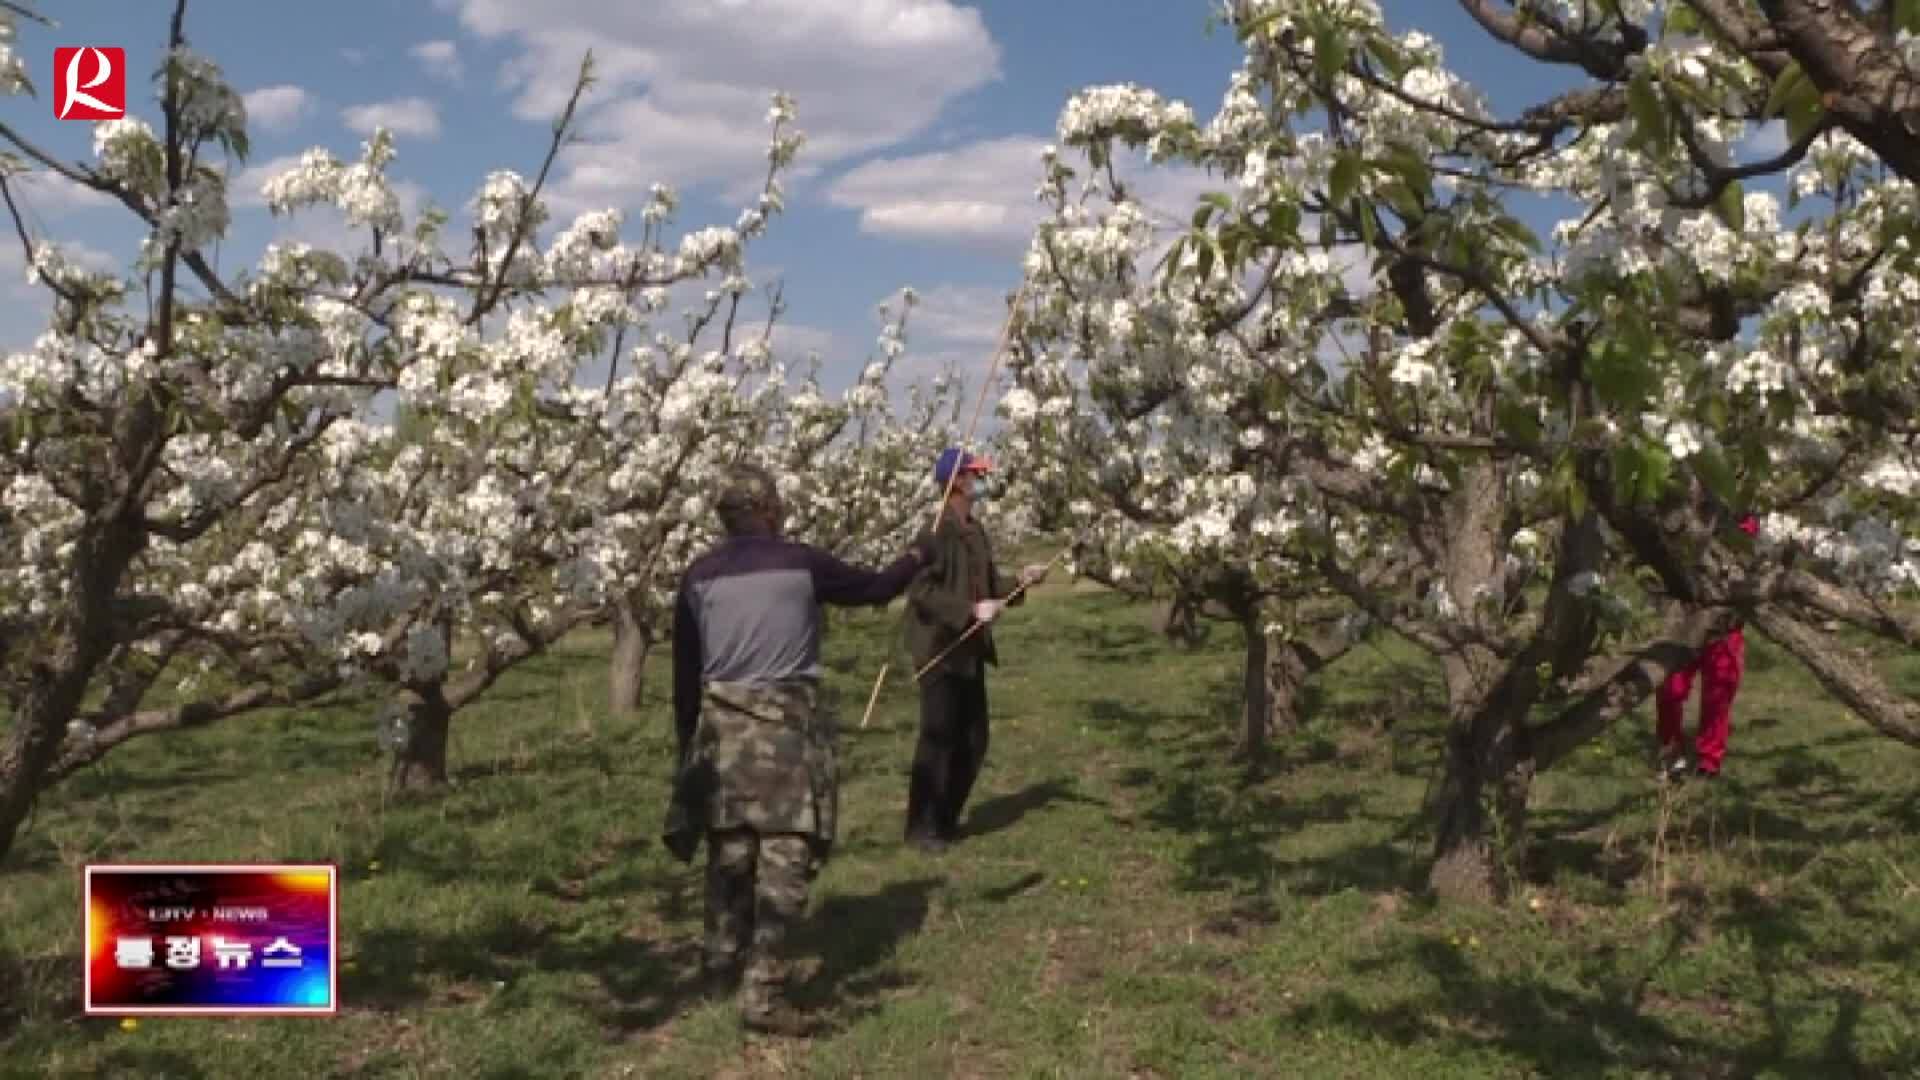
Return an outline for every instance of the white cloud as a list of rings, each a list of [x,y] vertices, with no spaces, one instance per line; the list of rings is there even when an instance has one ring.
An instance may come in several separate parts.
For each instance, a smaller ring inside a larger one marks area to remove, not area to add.
[[[370,57],[369,50],[352,47],[340,49],[340,55],[345,62],[351,65],[358,66],[363,65]]]
[[[44,283],[28,283],[25,254],[17,238],[0,243],[0,352],[29,347],[36,338],[48,328],[53,302],[53,296]],[[60,243],[57,247],[68,260],[92,271],[109,273],[123,269],[122,261],[103,251],[80,243]]]
[[[369,135],[378,127],[387,127],[397,136],[431,139],[440,133],[440,124],[437,106],[432,102],[416,96],[389,101],[348,107],[342,111],[343,122],[350,130]]]
[[[823,375],[837,366],[833,362],[839,355],[841,348],[837,336],[830,330],[815,326],[781,321],[775,323],[769,340],[776,354],[792,369],[801,369],[810,354],[817,353],[821,362]],[[749,332],[749,337],[758,337],[761,328],[755,328]]]
[[[269,131],[280,132],[293,129],[309,110],[312,104],[312,96],[299,86],[289,85],[275,85],[254,90],[244,95],[243,101],[250,124]]]
[[[449,40],[443,39],[423,42],[412,47],[409,54],[420,63],[428,75],[452,83],[459,83],[463,77],[463,68],[455,43]]]
[[[995,249],[1021,249],[1044,215],[1044,208],[1031,197],[1040,177],[1041,140],[1016,136],[974,142],[951,150],[871,160],[847,172],[831,185],[826,196],[833,205],[860,211],[859,229],[870,234],[952,241]]]
[[[589,0],[555,0],[540,6],[516,0],[451,0],[465,29],[484,37],[509,39],[523,50],[503,71],[503,82],[516,93],[515,112],[529,120],[550,121],[564,105],[584,53],[592,47],[599,80],[581,122],[585,144],[568,151],[554,195],[562,206],[632,205],[655,179],[685,187],[712,182],[736,198],[756,188],[765,168],[768,96],[777,89],[793,93],[799,105],[799,126],[809,136],[796,171],[802,176],[854,155],[878,150],[926,129],[950,101],[999,77],[1000,54],[978,10],[947,0],[660,0],[645,4],[610,4]]]
[[[1040,156],[1046,141],[1035,137],[1011,136],[973,142],[947,150],[871,160],[845,173],[830,186],[827,199],[835,205],[860,211],[859,229],[869,234],[951,243],[1007,255],[1022,252],[1047,210],[1033,195],[1042,177]],[[1140,154],[1121,154],[1115,167],[1132,196],[1158,221],[1170,226],[1183,225],[1201,193],[1221,189],[1223,183],[1189,167],[1149,166]]]
[[[1008,300],[1012,290],[992,287],[941,284],[922,290],[916,290],[918,302],[908,315],[907,338],[910,349],[917,343],[969,347],[983,354],[997,344],[1008,312]],[[897,312],[899,292],[895,292],[885,302]]]
[[[24,214],[30,222],[35,212],[63,216],[77,212],[120,206],[116,199],[50,171],[34,171],[9,178]]]

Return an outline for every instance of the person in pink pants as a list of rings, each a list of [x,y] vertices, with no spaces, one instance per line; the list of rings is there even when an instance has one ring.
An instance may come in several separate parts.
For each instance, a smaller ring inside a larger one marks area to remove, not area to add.
[[[1732,707],[1744,672],[1745,645],[1742,629],[1737,625],[1728,635],[1708,643],[1691,664],[1672,673],[1657,693],[1658,734],[1670,778],[1678,779],[1690,772],[1705,778],[1718,777],[1730,735]],[[1691,766],[1682,748],[1684,711],[1696,676],[1701,680],[1702,688],[1698,727]],[[1741,520],[1738,527],[1749,535],[1757,535],[1758,521],[1750,514]]]

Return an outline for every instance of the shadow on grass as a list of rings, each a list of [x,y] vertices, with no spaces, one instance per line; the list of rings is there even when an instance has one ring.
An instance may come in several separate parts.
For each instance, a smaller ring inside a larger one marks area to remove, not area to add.
[[[1577,1075],[1567,1067],[1576,1062],[1588,1063],[1588,1074],[1599,1074],[1599,1062],[1685,1074],[1712,1058],[1698,1044],[1639,1010],[1636,981],[1622,976],[1613,962],[1589,962],[1581,980],[1586,988],[1576,991],[1523,977],[1480,972],[1463,947],[1425,938],[1365,961],[1360,967],[1389,971],[1410,961],[1438,985],[1421,999],[1379,1005],[1362,1001],[1346,990],[1337,990],[1296,1010],[1289,1019],[1303,1028],[1345,1028],[1359,1038],[1384,1039],[1402,1048],[1451,1044],[1474,1048],[1492,1046],[1529,1059],[1543,1075]]]
[[[1337,991],[1296,1011],[1290,1019],[1304,1027],[1346,1027],[1359,1037],[1387,1039],[1404,1048],[1449,1043],[1475,1048],[1491,1045],[1527,1059],[1544,1075],[1599,1074],[1601,1062],[1676,1075],[1884,1076],[1905,1074],[1920,1058],[1912,1047],[1900,1051],[1898,1061],[1864,1062],[1858,1046],[1864,998],[1855,990],[1842,991],[1824,1034],[1806,1032],[1808,999],[1781,1001],[1780,977],[1791,972],[1787,951],[1806,941],[1804,914],[1773,910],[1755,921],[1753,908],[1737,905],[1728,922],[1752,932],[1754,970],[1763,986],[1762,1015],[1740,1024],[1745,1005],[1710,992],[1681,1000],[1651,990],[1653,975],[1675,961],[1687,935],[1680,925],[1670,922],[1666,944],[1656,959],[1637,952],[1595,952],[1582,961],[1576,978],[1558,980],[1480,969],[1462,947],[1431,938],[1410,943],[1402,952],[1371,957],[1359,967],[1384,971],[1411,960],[1437,984],[1424,998],[1382,1006],[1362,1002],[1346,991]],[[1696,1015],[1701,1021],[1681,1031],[1653,1009]],[[1801,994],[1826,994],[1802,985]]]
[[[1073,636],[1079,639],[1078,658],[1095,664],[1112,665],[1131,665],[1160,656],[1170,648],[1146,625],[1097,623],[1074,629]]]
[[[108,1053],[99,1063],[102,1071],[96,1075],[109,1076],[163,1077],[169,1080],[198,1080],[209,1075],[188,1057],[177,1052],[160,1048],[143,1048],[122,1046]]]
[[[1229,760],[1236,744],[1237,733],[1206,721],[1205,703],[1197,703],[1194,711],[1182,712],[1147,708],[1114,698],[1098,698],[1085,703],[1086,717],[1091,727],[1117,739],[1121,746],[1133,751],[1148,751],[1169,762],[1179,771],[1210,770]]]
[[[6,1045],[25,1024],[69,1023],[84,1016],[78,980],[81,962],[78,954],[22,956],[6,945],[0,943],[0,1045]],[[46,994],[46,989],[59,987],[59,994]],[[81,1028],[97,1036],[90,1024]]]
[[[1021,790],[982,801],[968,814],[960,832],[962,838],[988,835],[1012,827],[1028,814],[1060,801],[1107,808],[1109,803],[1075,792],[1071,782],[1058,777],[1046,780],[1031,784]]]
[[[921,929],[928,915],[931,894],[945,882],[943,878],[925,877],[892,883],[872,894],[829,896],[807,920],[792,932],[796,955],[819,955],[820,967],[810,978],[791,987],[790,996],[797,1007],[812,1010],[832,1007],[838,1015],[835,1030],[878,1010],[885,994],[911,986],[914,981],[890,963],[900,944]]]
[[[1298,802],[1264,794],[1232,798],[1188,775],[1172,781],[1158,804],[1145,816],[1156,826],[1198,839],[1185,853],[1174,886],[1187,892],[1212,892],[1230,889],[1243,895],[1266,896],[1277,883],[1302,895],[1327,895],[1350,887],[1383,892],[1406,887],[1417,880],[1419,865],[1411,852],[1391,839],[1355,844],[1327,855],[1296,859],[1277,858],[1271,847],[1285,835],[1313,826],[1345,823],[1357,818],[1367,796],[1351,792],[1326,793]]]
[[[357,1007],[396,1011],[459,1005],[489,1010],[525,1007],[514,982],[525,974],[579,973],[590,977],[595,990],[580,994],[572,1004],[593,1013],[611,1039],[659,1026],[697,1000],[701,994],[699,941],[646,941],[609,923],[586,926],[550,925],[531,917],[502,917],[472,932],[446,933],[391,927],[367,929],[356,935],[357,969],[341,973],[341,997]]]
[[[445,933],[410,927],[376,927],[356,934],[357,968],[342,973],[341,998],[356,1007],[388,1011],[457,1006],[507,1011],[533,1005],[517,989],[516,981],[530,974],[585,976],[588,988],[559,990],[569,1006],[591,1014],[610,1040],[622,1040],[659,1027],[704,1000],[698,929],[678,939],[648,939],[590,908],[570,908],[571,919],[540,912],[498,914],[471,932]],[[819,957],[816,973],[790,988],[795,1004],[811,1008],[832,1005],[845,1016],[863,1015],[884,993],[910,985],[908,979],[887,965],[902,940],[923,926],[938,878],[893,883],[871,895],[831,895],[790,934],[791,958]],[[698,922],[697,896],[692,906],[677,922]]]
[[[1012,880],[1003,885],[997,886],[984,890],[980,893],[981,898],[993,903],[1003,903],[1044,883],[1047,875],[1038,871],[1031,871]]]

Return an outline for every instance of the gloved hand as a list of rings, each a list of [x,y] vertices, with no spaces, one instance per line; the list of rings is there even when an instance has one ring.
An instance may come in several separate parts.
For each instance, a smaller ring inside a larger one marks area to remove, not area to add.
[[[982,623],[991,623],[999,614],[1003,606],[1002,601],[988,599],[976,602],[972,610],[975,620]]]
[[[1029,587],[1039,585],[1045,581],[1049,573],[1049,567],[1043,564],[1030,564],[1022,569],[1019,576],[1022,583]]]

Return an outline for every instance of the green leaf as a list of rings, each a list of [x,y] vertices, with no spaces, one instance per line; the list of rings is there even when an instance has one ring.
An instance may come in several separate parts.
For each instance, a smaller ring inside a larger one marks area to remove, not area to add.
[[[1658,383],[1645,351],[1616,335],[1604,340],[1593,353],[1587,371],[1596,393],[1604,404],[1623,411],[1637,410],[1641,406]]]
[[[1731,410],[1726,397],[1716,395],[1707,399],[1704,405],[1703,421],[1714,431],[1724,431],[1728,426],[1731,415]]]
[[[1243,42],[1256,36],[1288,13],[1283,9],[1276,9],[1264,13],[1259,16],[1240,25],[1237,30],[1237,38]]]
[[[1762,111],[1762,119],[1771,119],[1779,116],[1798,87],[1806,82],[1806,76],[1798,61],[1790,61],[1774,82]]]
[[[1712,493],[1720,499],[1729,503],[1738,501],[1736,495],[1736,479],[1730,465],[1723,454],[1716,448],[1704,448],[1691,458],[1693,470]]]
[[[1905,30],[1911,33],[1920,34],[1920,0],[1894,0],[1893,11],[1894,31]]]
[[[1531,251],[1537,253],[1543,250],[1542,243],[1537,235],[1527,226],[1516,218],[1508,217],[1497,218],[1494,224],[1495,231],[1511,239]]]
[[[1156,269],[1163,273],[1170,268],[1178,266],[1189,242],[1189,237],[1182,236],[1174,241]]]
[[[1535,410],[1509,398],[1503,398],[1496,404],[1496,417],[1502,431],[1516,442],[1530,446],[1537,443],[1541,434],[1541,425]]]
[[[1635,138],[1649,150],[1667,146],[1671,136],[1662,102],[1649,71],[1642,69],[1630,82],[1628,89],[1629,106],[1636,123]]]
[[[1423,197],[1432,190],[1432,171],[1427,161],[1420,155],[1404,146],[1395,146],[1375,164],[1399,176],[1418,197]]]
[[[1315,33],[1315,73],[1322,82],[1329,82],[1346,67],[1350,54],[1344,37],[1339,28],[1330,22],[1323,23]]]
[[[1634,493],[1637,486],[1638,471],[1634,448],[1623,445],[1614,447],[1609,454],[1611,469],[1611,477],[1616,500],[1631,504],[1634,500]]]
[[[1403,80],[1411,66],[1408,60],[1393,41],[1387,38],[1381,37],[1370,40],[1367,47],[1369,52],[1393,78],[1396,83]]]
[[[1672,473],[1673,459],[1668,451],[1658,445],[1648,445],[1641,448],[1638,455],[1638,483],[1635,490],[1639,502],[1654,503],[1662,497],[1668,488]]]
[[[1352,196],[1359,183],[1361,162],[1357,155],[1349,151],[1344,151],[1338,154],[1329,175],[1329,200],[1334,207],[1344,206]]]
[[[1744,231],[1744,188],[1738,180],[1728,183],[1717,198],[1715,208],[1717,215],[1727,228],[1737,233]]]
[[[1419,196],[1403,182],[1387,186],[1385,194],[1389,203],[1403,218],[1410,220],[1419,217],[1424,211],[1424,206]]]
[[[1665,491],[1671,478],[1673,459],[1664,447],[1645,441],[1614,448],[1610,455],[1615,490],[1621,501],[1633,504],[1642,504],[1656,502]]]
[[[1687,36],[1699,34],[1702,28],[1698,19],[1690,7],[1684,4],[1673,4],[1666,10],[1662,25],[1662,36]]]
[[[1824,119],[1826,112],[1817,89],[1811,81],[1805,81],[1788,102],[1785,116],[1789,143],[1797,143]]]
[[[1295,244],[1301,220],[1301,213],[1298,203],[1287,201],[1278,204],[1270,210],[1266,224],[1265,237],[1269,245],[1277,247],[1290,247]]]

